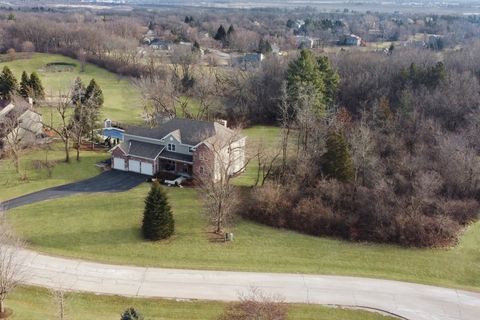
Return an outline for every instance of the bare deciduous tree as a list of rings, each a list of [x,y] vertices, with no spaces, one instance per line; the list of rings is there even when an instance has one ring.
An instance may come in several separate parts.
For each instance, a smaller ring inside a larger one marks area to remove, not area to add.
[[[203,169],[198,178],[206,204],[207,212],[214,227],[214,232],[220,234],[223,229],[228,224],[238,200],[237,194],[237,188],[231,184],[231,180],[234,175],[244,170],[252,158],[244,154],[245,138],[240,135],[236,130],[230,137],[218,136],[209,140],[203,147],[209,150],[196,150],[204,154],[205,159]]]
[[[70,162],[70,141],[72,134],[70,122],[70,114],[72,108],[70,102],[71,100],[70,93],[66,94],[59,94],[59,99],[56,103],[54,107],[56,111],[60,118],[60,123],[56,126],[51,125],[53,124],[43,123],[45,127],[55,132],[61,139],[63,141],[65,154],[65,162]]]
[[[0,316],[10,314],[10,311],[5,308],[5,301],[7,297],[21,282],[25,275],[25,268],[22,262],[22,258],[20,250],[23,248],[23,242],[15,236],[5,221],[3,214],[2,208],[0,208]]]
[[[56,310],[56,318],[59,320],[66,320],[67,318],[66,306],[67,302],[67,291],[62,288],[58,288],[60,289],[53,289],[50,291]]]
[[[226,310],[217,320],[251,320],[255,319],[268,320],[286,320],[288,317],[288,308],[284,301],[280,296],[272,294],[268,294],[257,288],[252,288],[248,294],[240,296],[240,302],[233,303],[228,306]]]

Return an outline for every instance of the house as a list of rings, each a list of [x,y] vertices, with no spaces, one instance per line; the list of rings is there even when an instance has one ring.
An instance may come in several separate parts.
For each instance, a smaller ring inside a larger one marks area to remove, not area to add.
[[[4,149],[8,146],[7,141],[12,141],[13,143],[21,145],[21,147],[26,147],[32,145],[47,137],[43,129],[42,116],[31,109],[31,105],[23,101],[19,101],[13,102],[4,100],[0,100],[0,149]]]
[[[314,39],[310,37],[297,35],[295,38],[296,44],[299,49],[310,49],[314,47],[315,41]]]
[[[245,158],[245,146],[246,138],[238,135],[226,126],[226,121],[221,123],[178,118],[174,118],[165,121],[154,128],[138,127],[128,127],[125,131],[123,137],[124,141],[112,149],[112,169],[135,172],[151,176],[155,175],[160,172],[168,172],[180,176],[195,178],[210,177],[215,180],[219,180],[226,171],[230,176],[243,170]]]
[[[345,36],[342,42],[343,45],[354,46],[360,46],[362,43],[362,38],[356,35],[352,34]]]
[[[150,40],[149,46],[150,48],[158,50],[163,50],[170,51],[172,48],[173,42],[156,38],[151,41]]]
[[[258,68],[261,66],[261,62],[264,60],[265,56],[261,53],[247,53],[249,54],[242,55],[237,57],[233,59],[233,66],[235,66],[239,67],[243,70],[249,70]]]

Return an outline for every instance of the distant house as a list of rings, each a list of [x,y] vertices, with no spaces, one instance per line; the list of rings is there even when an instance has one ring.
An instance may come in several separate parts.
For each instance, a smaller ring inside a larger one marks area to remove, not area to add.
[[[19,144],[23,147],[26,147],[34,144],[46,137],[43,127],[41,115],[31,109],[31,107],[28,103],[21,101],[15,103],[8,101],[0,100],[0,149],[5,149],[7,146],[7,140],[13,141]]]
[[[149,47],[156,50],[164,50],[168,51],[172,49],[173,42],[156,38],[149,42]]]
[[[261,62],[264,60],[265,56],[261,53],[249,53],[244,55],[233,58],[233,66],[235,66],[239,67],[244,70],[247,70],[259,68],[261,66]]]
[[[352,34],[348,35],[346,35],[340,42],[341,45],[354,46],[360,46],[362,43],[362,38],[356,35]]]
[[[297,35],[295,38],[297,47],[301,49],[309,49],[314,47],[315,41],[314,39],[310,37]]]
[[[228,174],[234,175],[244,168],[245,137],[236,136],[235,132],[226,127],[226,122],[221,123],[177,118],[172,118],[154,128],[136,127],[128,127],[123,134],[124,141],[112,149],[112,169],[135,172],[150,176],[155,175],[160,172],[167,172],[186,177],[199,178],[207,176],[217,181],[222,175],[222,170],[226,168],[226,163],[228,162]]]

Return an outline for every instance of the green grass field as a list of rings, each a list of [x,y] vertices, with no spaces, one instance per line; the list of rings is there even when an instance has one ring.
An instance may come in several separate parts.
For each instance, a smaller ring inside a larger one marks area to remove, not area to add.
[[[480,222],[468,229],[457,247],[452,249],[407,249],[394,246],[349,242],[304,235],[294,232],[275,229],[240,219],[232,230],[235,235],[235,241],[230,243],[211,242],[205,217],[201,214],[201,205],[196,189],[167,188],[176,222],[176,234],[171,240],[154,243],[141,241],[140,230],[144,199],[148,191],[148,183],[125,193],[85,195],[47,201],[15,209],[8,212],[8,216],[16,231],[36,250],[53,254],[113,263],[165,267],[274,272],[287,272],[321,274],[336,274],[385,278],[480,290],[480,248]]]
[[[126,298],[115,296],[102,296],[80,293],[67,294],[66,305],[66,311],[67,319],[74,320],[90,319],[101,320],[112,320],[119,319],[122,312],[129,307],[133,307],[140,311],[147,320],[215,320],[223,311],[226,304],[219,302],[195,301],[182,301],[155,299]],[[7,306],[13,309],[15,313],[11,320],[40,320],[56,318],[56,309],[50,292],[44,289],[29,287],[18,288],[7,300]],[[357,310],[349,310],[309,305],[290,305],[289,310],[289,320],[307,320],[311,319],[324,320],[340,319],[345,320],[388,320],[393,318],[369,312]]]
[[[19,82],[23,69],[29,73],[36,71],[39,75],[45,88],[46,97],[58,97],[59,93],[66,93],[70,88],[75,78],[79,76],[87,86],[92,77],[97,81],[103,91],[105,100],[103,110],[103,117],[110,118],[115,121],[124,122],[141,122],[141,113],[142,111],[140,94],[137,88],[128,80],[106,70],[91,64],[87,64],[84,73],[80,69],[80,61],[59,55],[52,54],[34,53],[30,59],[20,59],[12,61],[0,63],[0,70],[5,65],[9,66],[16,76]],[[49,63],[54,63],[57,62],[72,63],[77,66],[70,71],[55,72],[44,68]],[[40,111],[45,112],[48,121],[49,115],[46,109],[41,108]]]
[[[41,147],[31,150],[25,151],[20,158],[20,174],[17,174],[10,159],[6,158],[0,159],[0,201],[7,200],[22,195],[50,187],[61,185],[67,183],[92,177],[100,173],[100,169],[95,167],[95,163],[108,158],[109,155],[104,152],[81,151],[81,159],[78,163],[75,159],[74,150],[71,150],[72,162],[68,164],[63,161],[65,157],[62,144],[51,144],[50,147]],[[54,165],[51,176],[49,176],[47,168],[41,165],[46,159]],[[22,179],[22,175],[28,179]]]

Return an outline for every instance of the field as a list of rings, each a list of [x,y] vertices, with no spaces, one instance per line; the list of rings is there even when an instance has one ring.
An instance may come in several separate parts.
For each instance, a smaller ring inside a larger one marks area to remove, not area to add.
[[[142,110],[140,94],[137,88],[128,80],[106,70],[91,64],[86,64],[84,72],[81,72],[80,61],[59,55],[52,54],[34,53],[30,59],[20,59],[12,61],[0,63],[0,70],[5,65],[9,66],[19,80],[23,70],[29,73],[36,71],[39,75],[45,90],[47,100],[53,100],[61,94],[67,93],[76,77],[80,77],[86,85],[93,77],[103,91],[105,100],[103,110],[103,117],[110,118],[115,121],[124,122],[141,122],[141,114]],[[52,63],[58,63],[73,64],[74,68],[54,68],[46,66]],[[41,109],[47,122],[50,116],[49,112],[45,109]]]
[[[99,296],[88,294],[74,293],[67,295],[66,303],[66,314],[68,319],[75,320],[87,319],[104,320],[119,319],[122,312],[129,307],[134,307],[138,310],[149,320],[215,320],[227,305],[220,302],[190,301],[180,301],[170,300],[126,298],[114,296]],[[41,320],[54,318],[56,314],[55,305],[50,293],[44,289],[25,287],[17,290],[7,300],[7,305],[16,312],[11,320]],[[364,311],[339,309],[307,305],[291,305],[289,311],[289,319],[296,320],[316,319],[321,320],[333,319],[356,320],[388,320],[392,318]]]
[[[235,241],[228,243],[211,242],[206,218],[202,215],[201,204],[196,189],[168,188],[168,193],[176,221],[176,235],[169,240],[157,243],[143,242],[139,230],[142,217],[143,201],[148,191],[148,184],[144,184],[126,193],[85,195],[47,201],[15,209],[8,212],[8,217],[17,232],[26,240],[33,249],[52,254],[112,263],[177,268],[183,268],[324,274],[335,274],[385,278],[480,290],[480,271],[478,267],[480,259],[480,222],[468,229],[457,247],[448,250],[408,249],[393,246],[362,243],[353,243],[327,238],[314,237],[284,230],[279,230],[242,220],[237,221],[236,225],[230,229],[235,234]]]

